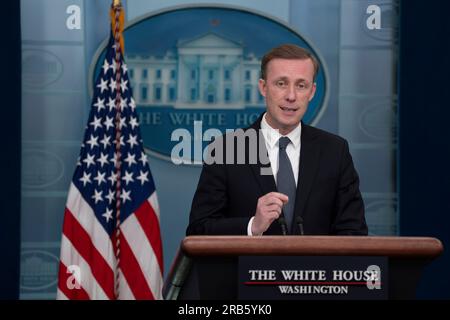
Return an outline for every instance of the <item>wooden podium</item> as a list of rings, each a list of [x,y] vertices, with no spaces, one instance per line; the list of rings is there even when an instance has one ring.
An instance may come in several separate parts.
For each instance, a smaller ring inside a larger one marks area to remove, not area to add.
[[[168,300],[217,299],[237,299],[238,256],[377,256],[388,257],[388,299],[414,299],[417,286],[423,267],[443,252],[443,245],[437,238],[414,237],[314,236],[264,236],[258,237],[236,236],[188,236],[182,242],[165,283],[163,290],[163,296]]]

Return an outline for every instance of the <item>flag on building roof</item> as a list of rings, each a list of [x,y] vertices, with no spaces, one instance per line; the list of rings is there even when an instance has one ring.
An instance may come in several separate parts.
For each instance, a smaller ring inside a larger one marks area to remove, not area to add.
[[[135,103],[133,99],[126,66],[123,56],[123,12],[120,6],[114,6],[111,11],[112,21],[112,30],[104,61],[96,80],[89,118],[76,168],[71,183],[65,210],[62,236],[57,295],[57,299],[162,299],[163,270],[162,247],[159,223],[159,209],[155,187],[145,152],[142,143]]]

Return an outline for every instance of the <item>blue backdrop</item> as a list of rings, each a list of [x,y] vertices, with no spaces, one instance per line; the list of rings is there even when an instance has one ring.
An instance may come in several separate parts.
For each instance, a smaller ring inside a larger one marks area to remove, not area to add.
[[[449,133],[447,121],[450,117],[450,111],[448,107],[449,95],[447,75],[450,71],[448,58],[450,49],[447,40],[450,31],[446,19],[446,13],[450,11],[450,3],[439,1],[438,5],[432,5],[428,2],[416,1],[401,1],[400,42],[398,83],[399,95],[398,109],[399,155],[396,167],[399,197],[399,227],[400,235],[411,236],[433,236],[442,240],[446,248],[450,243],[449,220],[450,206],[448,195],[450,188],[450,174],[447,167],[450,162],[450,148]],[[21,230],[20,216],[21,174],[21,99],[20,14],[19,1],[10,1],[4,3],[5,15],[4,20],[9,29],[4,34],[7,50],[2,50],[2,61],[8,61],[4,65],[4,79],[8,80],[3,86],[3,92],[9,92],[4,101],[4,120],[0,129],[6,145],[0,164],[4,174],[1,196],[0,243],[2,255],[0,270],[2,277],[0,288],[0,298],[17,299],[19,290],[19,266]],[[445,253],[426,269],[418,294],[420,298],[450,298],[450,255]],[[88,38],[102,38],[107,29],[100,30],[93,24],[87,24],[84,54],[90,58],[96,48]],[[338,127],[335,116],[324,115],[321,123],[323,127],[334,128]],[[318,32],[315,42],[319,45],[329,43],[326,33]],[[333,50],[326,51],[322,48],[327,61],[335,61],[337,56]],[[98,4],[88,1],[89,11],[104,12],[104,8],[97,8]],[[304,19],[296,20],[291,16],[293,25],[302,26]],[[75,91],[87,93],[84,85],[77,85]],[[56,209],[64,204],[64,195],[56,194],[61,200]],[[81,41],[75,33],[74,46],[79,45]],[[88,96],[82,96],[81,103],[87,105]],[[292,4],[290,8],[295,8],[303,3],[299,1]],[[335,83],[339,81],[338,77],[332,78],[330,82]],[[307,27],[302,29],[307,33],[311,30]],[[349,1],[341,1],[345,6]],[[88,60],[80,63],[88,65]],[[27,45],[35,45],[30,41]],[[83,132],[75,133],[81,136]],[[100,18],[105,20],[106,15]],[[189,178],[195,179],[195,175]]]

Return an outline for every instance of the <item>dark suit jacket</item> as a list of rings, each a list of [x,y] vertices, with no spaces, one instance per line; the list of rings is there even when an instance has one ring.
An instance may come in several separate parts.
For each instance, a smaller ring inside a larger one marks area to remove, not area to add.
[[[368,231],[364,215],[364,205],[359,189],[359,177],[354,167],[347,142],[342,138],[302,123],[301,144],[298,179],[294,215],[300,215],[303,219],[304,234],[309,235],[367,235]],[[252,164],[204,164],[192,205],[189,224],[186,235],[246,235],[249,220],[255,214],[258,198],[270,192],[277,190],[273,175],[260,175],[260,169],[264,166],[260,163]],[[282,235],[280,224],[274,221],[264,235]],[[250,127],[259,130],[262,116]],[[299,227],[294,225],[292,233],[299,234]],[[245,148],[248,153],[248,143]]]

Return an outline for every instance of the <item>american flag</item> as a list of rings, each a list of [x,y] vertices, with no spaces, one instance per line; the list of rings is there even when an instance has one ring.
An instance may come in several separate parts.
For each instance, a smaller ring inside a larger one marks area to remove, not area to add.
[[[123,40],[120,35],[123,28],[123,14],[120,7],[113,7],[112,33],[107,48],[105,58],[95,85],[89,118],[76,168],[70,187],[66,204],[62,236],[57,295],[57,299],[161,299],[163,266],[161,240],[159,222],[159,208],[154,184],[146,155],[143,148],[135,102],[132,97],[126,64],[123,59]]]

